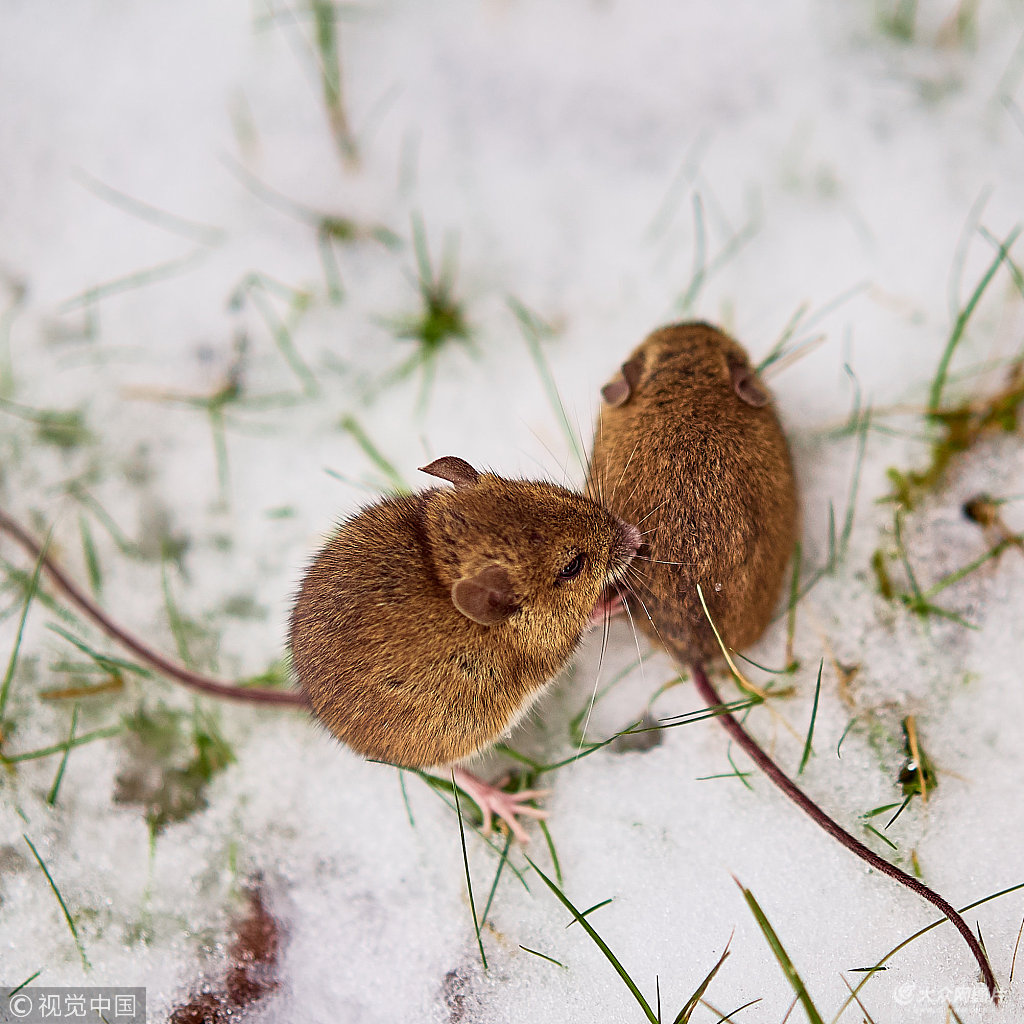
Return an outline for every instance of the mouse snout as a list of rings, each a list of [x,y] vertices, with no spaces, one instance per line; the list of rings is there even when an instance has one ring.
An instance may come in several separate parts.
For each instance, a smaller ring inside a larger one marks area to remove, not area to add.
[[[615,534],[612,547],[612,554],[614,559],[625,562],[630,561],[638,552],[642,543],[642,534],[636,526],[627,523],[617,518]]]

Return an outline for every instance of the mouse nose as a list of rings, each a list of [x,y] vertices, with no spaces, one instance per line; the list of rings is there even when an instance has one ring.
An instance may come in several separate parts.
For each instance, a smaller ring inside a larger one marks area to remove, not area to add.
[[[636,555],[642,543],[642,535],[637,526],[618,520],[618,545],[624,558],[629,559]]]

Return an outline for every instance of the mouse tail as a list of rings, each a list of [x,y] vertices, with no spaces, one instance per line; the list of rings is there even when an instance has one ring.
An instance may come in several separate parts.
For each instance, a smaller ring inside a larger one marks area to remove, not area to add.
[[[718,712],[716,717],[732,738],[770,779],[779,788],[823,829],[840,843],[874,868],[915,892],[942,912],[961,934],[977,961],[990,995],[995,1003],[999,1002],[999,991],[988,957],[975,936],[960,914],[942,897],[920,881],[879,856],[855,838],[830,817],[799,789],[726,709],[700,661],[691,660],[690,665],[696,687],[702,699],[709,708]]]
[[[158,673],[193,690],[209,695],[238,701],[271,705],[309,708],[305,695],[297,691],[281,690],[260,687],[247,687],[213,678],[194,672],[147,645],[119,625],[76,584],[33,536],[0,508],[0,532],[6,533],[34,558],[63,596],[110,638]]]

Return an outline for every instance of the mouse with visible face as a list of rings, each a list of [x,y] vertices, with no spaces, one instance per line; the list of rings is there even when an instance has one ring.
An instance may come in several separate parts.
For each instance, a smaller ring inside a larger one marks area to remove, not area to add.
[[[576,650],[604,589],[620,578],[640,544],[639,531],[593,501],[551,483],[510,480],[477,471],[465,461],[449,455],[422,470],[455,485],[410,495],[384,498],[343,523],[308,567],[295,602],[290,633],[292,662],[298,683],[318,718],[342,742],[368,758],[416,769],[452,765],[482,750],[510,731]],[[459,771],[459,782],[483,808],[486,826],[492,810],[504,816],[518,836],[525,837],[513,816],[534,809],[507,805],[514,798]]]
[[[721,331],[703,322],[667,326],[650,334],[602,391],[604,402],[595,438],[589,474],[589,492],[598,494],[617,515],[641,526],[645,544],[631,574],[633,593],[623,597],[635,624],[683,662],[718,655],[718,646],[695,587],[699,583],[712,618],[727,646],[741,650],[756,640],[767,625],[779,595],[786,566],[796,541],[799,517],[794,474],[788,446],[766,388],[757,377],[742,346]]]

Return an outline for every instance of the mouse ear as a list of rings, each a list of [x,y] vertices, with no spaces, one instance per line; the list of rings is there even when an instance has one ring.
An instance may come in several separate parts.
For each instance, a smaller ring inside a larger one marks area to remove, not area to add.
[[[424,467],[420,467],[420,471],[450,482],[455,485],[456,489],[461,489],[477,483],[479,474],[469,463],[462,459],[454,456],[447,456],[436,460]]]
[[[493,625],[509,618],[518,608],[510,579],[506,570],[499,566],[491,565],[471,577],[464,577],[454,584],[451,592],[454,605],[465,616],[483,625]]]
[[[730,360],[729,369],[733,389],[740,399],[754,407],[759,408],[765,406],[770,401],[769,394],[752,369],[744,362]]]
[[[607,384],[602,389],[602,395],[605,401],[609,406],[618,407],[629,401],[639,382],[643,366],[641,357],[637,356],[622,365],[619,373]]]

